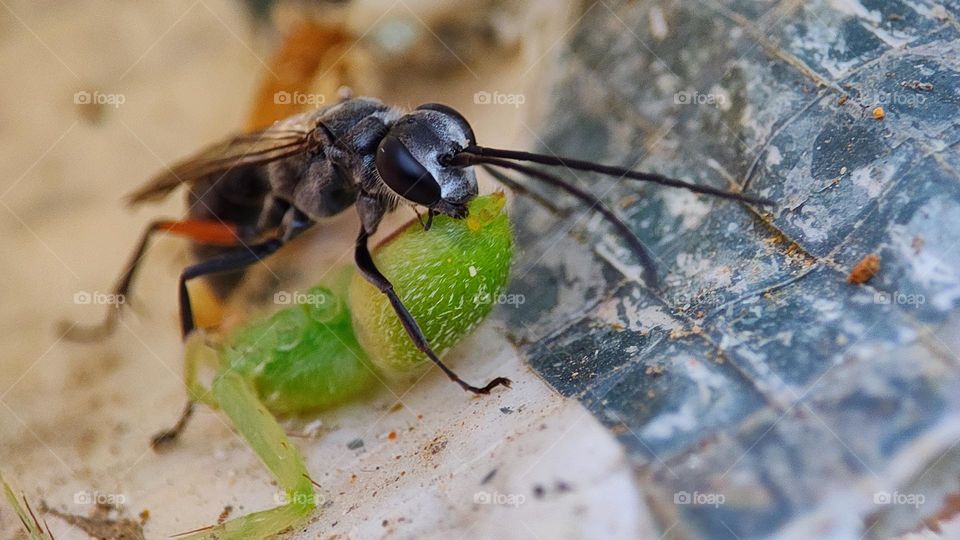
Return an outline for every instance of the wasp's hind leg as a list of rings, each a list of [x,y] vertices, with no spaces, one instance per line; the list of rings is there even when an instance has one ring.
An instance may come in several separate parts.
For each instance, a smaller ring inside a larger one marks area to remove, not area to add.
[[[100,324],[91,325],[81,325],[62,320],[58,326],[58,334],[71,341],[87,342],[100,340],[110,335],[115,329],[122,307],[128,303],[126,299],[151,239],[157,233],[167,233],[189,238],[200,244],[216,246],[237,246],[240,242],[237,225],[217,221],[197,220],[158,220],[149,224],[142,234],[139,242],[113,289],[114,298],[124,300],[113,305]]]
[[[190,344],[191,336],[196,327],[187,283],[193,279],[220,273],[241,270],[272,255],[285,244],[313,225],[312,221],[296,209],[292,207],[284,218],[282,227],[276,236],[262,242],[248,246],[247,249],[228,254],[218,258],[197,263],[186,268],[180,276],[179,287],[180,318],[183,338]],[[192,414],[196,397],[191,393],[180,419],[174,426],[157,434],[153,439],[153,447],[168,445],[176,440],[185,428],[188,421]]]

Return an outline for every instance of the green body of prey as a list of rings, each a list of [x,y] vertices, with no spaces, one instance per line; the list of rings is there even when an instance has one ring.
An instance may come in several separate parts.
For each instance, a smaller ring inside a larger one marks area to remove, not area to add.
[[[242,516],[222,524],[190,534],[185,538],[257,538],[274,534],[301,521],[319,502],[298,449],[292,445],[273,415],[305,413],[332,407],[361,395],[373,387],[379,377],[408,372],[422,366],[428,359],[413,346],[386,297],[355,272],[345,292],[318,286],[294,297],[299,303],[235,331],[218,351],[206,346],[198,334],[187,343],[185,371],[188,389],[193,399],[223,410],[277,480],[287,500],[283,506]],[[504,208],[504,194],[497,193],[472,200],[467,219],[458,220],[439,215],[428,232],[414,222],[374,249],[374,259],[419,324],[432,347],[441,355],[461,340],[488,314],[507,281],[512,253],[512,233]],[[199,364],[206,362],[217,364],[219,372],[208,390],[195,381]]]

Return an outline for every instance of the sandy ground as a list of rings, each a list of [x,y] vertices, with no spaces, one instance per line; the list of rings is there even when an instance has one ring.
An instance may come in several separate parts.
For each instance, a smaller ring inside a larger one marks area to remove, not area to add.
[[[96,1],[32,2],[7,0],[0,5],[0,165],[0,276],[4,304],[0,325],[5,357],[0,375],[0,462],[5,473],[32,499],[73,514],[90,515],[92,498],[117,503],[128,518],[149,510],[144,532],[151,539],[214,523],[227,505],[235,515],[275,505],[276,490],[268,474],[218,413],[202,409],[177,449],[159,456],[148,448],[148,437],[174,420],[184,399],[174,293],[176,274],[187,261],[184,242],[168,238],[155,243],[132,299],[136,306],[110,340],[93,346],[60,340],[53,330],[58,319],[90,321],[100,318],[102,307],[75,303],[75,293],[107,293],[143,226],[151,217],[181,215],[180,197],[130,214],[119,198],[165,164],[241,126],[272,42],[253,29],[235,3],[219,0],[130,3]],[[480,537],[521,538],[640,537],[653,534],[622,451],[606,431],[575,402],[560,398],[528,369],[502,337],[497,315],[449,356],[466,379],[477,381],[504,374],[516,382],[513,389],[482,399],[469,398],[434,371],[404,396],[385,391],[367,401],[319,416],[318,436],[296,440],[331,506],[315,513],[303,537]],[[535,116],[535,100],[524,108],[474,105],[473,92],[518,89],[535,96],[537,77],[549,62],[551,46],[567,27],[558,23],[531,49],[467,65],[438,81],[396,80],[385,89],[402,105],[441,98],[470,116],[481,139],[505,146],[522,145],[529,135],[521,122]],[[349,261],[349,245],[357,224],[352,213],[325,225],[322,232],[301,240],[270,265],[270,271],[303,279]],[[109,102],[96,116],[74,103],[75,92],[99,93]],[[433,2],[411,2],[384,12],[386,18],[418,16]],[[86,536],[55,517],[46,518],[57,539]],[[0,536],[10,537],[17,526],[11,512],[1,507]],[[362,448],[347,448],[354,439],[364,440]]]

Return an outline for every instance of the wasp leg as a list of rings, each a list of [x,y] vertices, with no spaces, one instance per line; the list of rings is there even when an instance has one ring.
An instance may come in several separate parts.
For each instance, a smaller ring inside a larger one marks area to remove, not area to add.
[[[247,250],[198,263],[188,267],[181,273],[179,284],[179,296],[182,336],[189,344],[195,324],[187,282],[196,278],[218,273],[240,270],[264,259],[279,250],[284,244],[312,226],[314,222],[308,219],[294,208],[285,216],[283,230],[276,236],[260,243],[248,246]],[[154,447],[171,443],[179,437],[191,415],[194,407],[194,397],[191,393],[180,419],[173,427],[160,433],[153,438]]]
[[[179,282],[179,296],[182,336],[185,340],[195,328],[194,317],[187,284],[190,280],[208,275],[241,270],[270,256],[278,250],[285,244],[311,227],[315,223],[298,209],[292,206],[286,213],[282,219],[281,226],[275,236],[262,242],[246,246],[245,250],[227,254],[219,257],[199,262],[186,268],[181,274]]]
[[[279,250],[284,244],[283,239],[274,237],[260,243],[248,246],[248,249],[241,252],[233,253],[197,263],[186,268],[181,274],[178,287],[179,295],[179,305],[182,335],[185,340],[195,328],[195,324],[189,292],[187,286],[189,280],[213,274],[241,270],[264,259]]]
[[[482,387],[473,386],[462,380],[459,376],[443,363],[430,347],[422,331],[414,318],[396,294],[392,285],[376,266],[371,256],[368,246],[369,235],[363,225],[356,242],[355,263],[364,277],[381,292],[386,295],[414,345],[422,352],[450,378],[465,390],[477,394],[488,394],[492,389],[502,385],[509,387],[511,383],[509,379],[502,377],[495,378]]]
[[[155,233],[167,233],[190,238],[199,243],[210,245],[236,246],[241,242],[236,225],[215,221],[193,220],[174,221],[170,220],[158,220],[149,224],[144,231],[138,244],[113,290],[115,297],[126,298],[138,269],[151,239]],[[82,342],[98,341],[108,336],[114,331],[122,306],[128,302],[124,301],[110,309],[101,323],[94,325],[79,325],[65,321],[60,321],[58,333],[68,340]]]

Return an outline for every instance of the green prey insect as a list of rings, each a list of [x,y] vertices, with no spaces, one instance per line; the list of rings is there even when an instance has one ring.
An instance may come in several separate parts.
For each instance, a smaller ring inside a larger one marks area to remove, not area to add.
[[[391,377],[420,370],[428,362],[410,341],[385,296],[356,273],[343,291],[317,285],[297,298],[304,300],[263,320],[237,329],[221,345],[210,347],[197,332],[187,342],[185,356],[185,380],[191,400],[222,410],[275,478],[285,495],[283,506],[245,515],[218,525],[187,532],[180,538],[262,538],[291,527],[307,517],[319,502],[300,452],[289,440],[274,415],[300,414],[329,409],[371,391],[379,376]],[[505,287],[509,274],[513,241],[502,192],[473,199],[466,220],[438,216],[428,232],[415,221],[386,240],[373,252],[377,263],[392,280],[399,296],[421,324],[425,334],[438,351],[446,351],[464,338],[493,308],[493,300]],[[209,389],[198,382],[197,373],[202,364],[213,364],[218,371]]]

